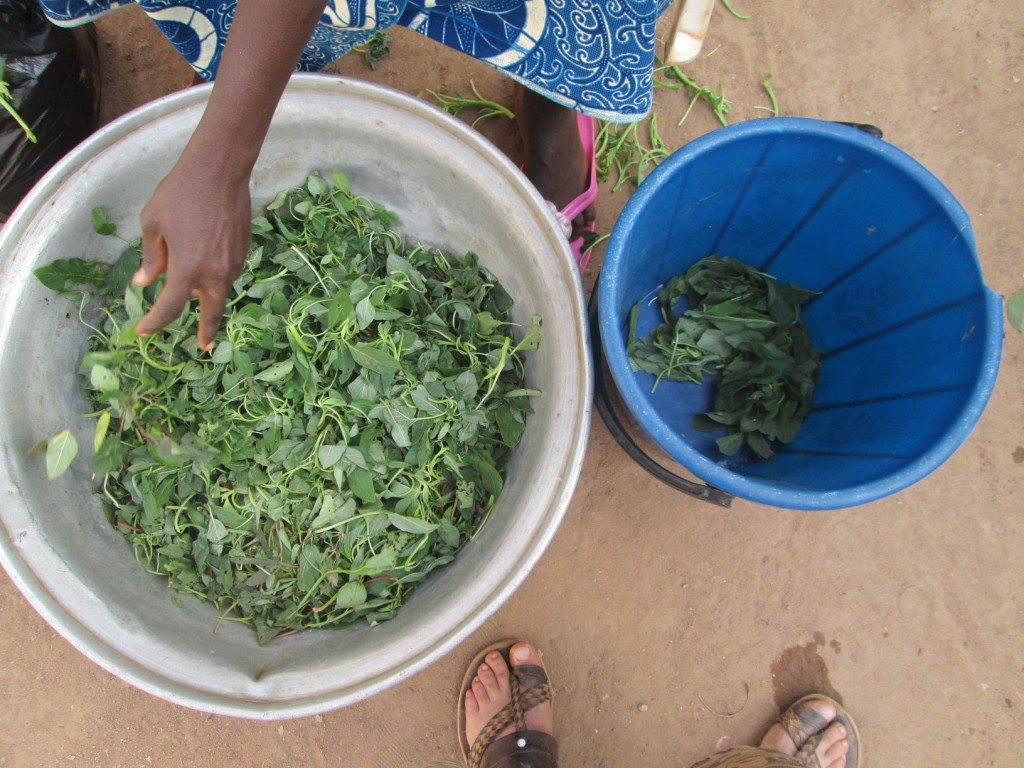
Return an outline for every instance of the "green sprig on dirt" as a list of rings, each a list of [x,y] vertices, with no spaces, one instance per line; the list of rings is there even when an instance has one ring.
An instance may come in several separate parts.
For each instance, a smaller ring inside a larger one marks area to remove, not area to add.
[[[744,20],[748,20],[753,17],[749,14],[744,14],[737,11],[731,4],[728,0],[721,0],[723,6],[730,14],[739,19]]]
[[[681,125],[686,120],[696,103],[700,100],[707,102],[711,107],[716,117],[723,127],[729,125],[727,115],[732,111],[732,103],[726,98],[724,88],[720,92],[698,83],[688,76],[676,65],[661,65],[655,70],[655,74],[665,73],[665,78],[655,78],[655,87],[673,90],[688,89],[691,95],[691,101],[677,125]]]
[[[772,82],[772,75],[768,74],[762,83],[762,87],[768,96],[771,104],[770,111],[773,117],[779,117],[779,104]]]
[[[623,125],[600,122],[595,140],[595,164],[598,178],[603,181],[613,177],[616,179],[611,191],[616,192],[629,181],[637,188],[650,172],[671,153],[662,138],[658,128],[657,116],[653,114],[647,120]]]
[[[469,84],[473,97],[464,97],[460,94],[449,94],[428,89],[423,92],[432,96],[447,113],[457,116],[465,109],[476,109],[477,116],[472,123],[473,128],[483,120],[495,117],[504,117],[510,120],[515,120],[515,114],[507,107],[497,102],[486,98],[481,94],[474,81],[470,79]]]

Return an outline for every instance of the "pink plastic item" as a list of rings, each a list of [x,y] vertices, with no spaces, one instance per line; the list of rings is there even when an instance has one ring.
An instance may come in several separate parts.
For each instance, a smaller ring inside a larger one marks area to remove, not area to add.
[[[586,190],[576,198],[569,202],[560,212],[570,222],[578,216],[595,201],[598,193],[598,187],[595,157],[595,146],[596,130],[594,118],[578,113],[577,118],[578,129],[584,152],[587,158],[589,171],[589,184]],[[588,263],[590,254],[583,251],[584,238],[580,236],[570,242],[580,270],[584,270]],[[586,225],[585,230],[591,232],[595,231],[596,221]]]

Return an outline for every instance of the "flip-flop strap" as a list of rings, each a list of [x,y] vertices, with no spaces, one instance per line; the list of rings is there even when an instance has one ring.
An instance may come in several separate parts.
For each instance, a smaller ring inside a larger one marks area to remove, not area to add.
[[[821,764],[817,756],[816,751],[824,736],[824,730],[807,738],[796,754],[796,758],[804,768],[822,768]]]
[[[498,734],[513,723],[512,707],[510,703],[492,717],[483,728],[474,741],[468,756],[468,762],[469,768],[480,768],[483,755],[494,742]]]
[[[820,732],[828,725],[828,721],[806,703],[799,703],[787,709],[781,716],[779,720],[784,729],[799,751],[812,735]]]
[[[519,667],[514,667],[510,679],[510,686],[512,690],[512,698],[510,704],[512,711],[513,723],[517,731],[526,730],[525,715],[529,710],[551,699],[551,688],[543,668],[530,665],[524,665]]]
[[[858,731],[849,715],[837,703],[837,716],[833,722],[841,725],[845,728],[847,744],[846,763],[847,768],[860,768],[860,744]],[[821,762],[817,759],[816,751],[825,737],[826,729],[822,729],[808,738],[798,750],[796,758],[804,768],[821,768]],[[832,726],[831,722],[826,728]]]
[[[802,764],[796,758],[783,753],[758,747],[743,746],[732,748],[725,752],[714,754],[694,764],[689,768],[803,768]]]
[[[514,726],[514,734],[526,731],[525,714],[534,707],[551,700],[551,690],[549,681],[543,667],[535,665],[517,665],[510,668],[511,701],[495,714],[487,723],[474,741],[469,754],[469,768],[480,768],[483,755],[495,741],[496,735],[509,726]]]

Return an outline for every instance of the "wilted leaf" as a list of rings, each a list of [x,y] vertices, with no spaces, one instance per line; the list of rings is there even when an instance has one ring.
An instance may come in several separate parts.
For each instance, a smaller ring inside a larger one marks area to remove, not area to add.
[[[61,476],[68,469],[78,452],[78,446],[76,438],[68,430],[64,430],[53,437],[47,442],[46,459],[47,476],[52,480]]]
[[[1019,331],[1024,332],[1024,288],[1013,295],[1007,303],[1007,315],[1010,325]]]

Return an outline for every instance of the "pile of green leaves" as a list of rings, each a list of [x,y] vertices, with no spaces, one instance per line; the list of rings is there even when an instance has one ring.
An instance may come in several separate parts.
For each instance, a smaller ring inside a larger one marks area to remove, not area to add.
[[[534,390],[524,388],[524,351],[538,347],[540,318],[517,341],[509,318],[513,300],[471,253],[462,260],[426,247],[408,247],[392,229],[396,219],[379,205],[352,195],[342,174],[331,174],[331,181],[312,174],[302,188],[283,192],[253,224],[253,246],[224,320],[222,337],[210,354],[197,349],[197,312],[192,308],[162,333],[142,338],[132,330],[153,297],[129,282],[140,260],[134,245],[111,267],[72,258],[37,271],[43,283],[63,293],[85,285],[103,300],[102,322],[96,322],[81,367],[97,417],[92,464],[113,523],[129,538],[139,562],[178,589],[214,602],[227,619],[252,624],[262,642],[293,630],[391,618],[412,588],[444,563],[478,530],[501,491],[510,454],[521,439]],[[101,209],[94,218],[98,232],[114,232]]]
[[[650,337],[636,338],[640,303],[632,308],[627,352],[634,370],[642,370],[656,376],[654,387],[663,379],[703,384],[705,376],[718,376],[712,411],[694,416],[693,426],[706,432],[726,428],[727,434],[715,441],[721,453],[733,456],[745,445],[764,460],[773,457],[772,442],[791,443],[810,409],[812,391],[818,374],[820,354],[811,344],[806,328],[800,321],[800,307],[814,292],[789,284],[778,284],[775,278],[734,259],[711,256],[697,262],[685,273],[669,280],[655,297],[663,322],[652,330]],[[677,308],[684,297],[688,308],[678,314]]]

